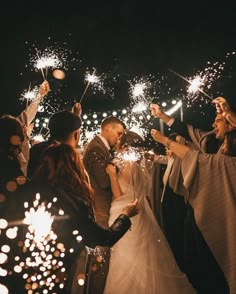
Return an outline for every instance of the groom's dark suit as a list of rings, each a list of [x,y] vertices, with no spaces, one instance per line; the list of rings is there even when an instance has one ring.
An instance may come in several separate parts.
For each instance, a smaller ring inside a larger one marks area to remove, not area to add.
[[[108,149],[104,143],[98,135],[86,146],[83,156],[83,162],[86,170],[89,176],[90,182],[92,187],[94,191],[95,207],[95,212],[96,222],[103,227],[108,228],[109,211],[112,199],[112,193],[111,189],[109,176],[105,170],[108,163],[112,161],[112,157]],[[89,289],[89,293],[94,294],[102,294],[104,289],[109,266],[110,248],[104,248],[103,246],[102,250],[104,251],[103,257],[104,261],[99,264],[95,262],[92,264],[92,268],[90,278]]]
[[[98,135],[86,146],[83,157],[83,161],[85,168],[88,173],[90,180],[91,185],[94,190],[95,206],[95,210],[96,222],[105,227],[109,227],[108,226],[109,211],[112,199],[112,193],[111,189],[109,176],[106,171],[106,166],[112,161],[112,157],[108,149]]]

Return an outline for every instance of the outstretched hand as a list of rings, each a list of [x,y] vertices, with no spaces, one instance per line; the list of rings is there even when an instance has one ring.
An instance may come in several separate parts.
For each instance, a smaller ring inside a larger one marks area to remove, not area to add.
[[[166,137],[159,131],[155,129],[151,129],[151,133],[150,133],[152,137],[155,141],[160,143],[165,144],[165,141]]]
[[[82,108],[81,103],[77,102],[76,101],[72,108],[72,112],[79,116],[81,116],[82,112]]]
[[[216,98],[212,101],[213,105],[214,103],[216,108],[217,113],[222,113],[224,116],[225,112],[226,112],[230,111],[230,107],[226,99],[222,97],[218,97]]]
[[[122,212],[129,217],[132,217],[138,214],[138,199],[136,199],[130,203],[125,207],[123,208]]]
[[[49,81],[44,80],[44,82],[40,85],[39,90],[39,99],[41,100],[47,95],[50,90],[50,86],[48,82]]]
[[[159,118],[163,112],[161,108],[158,104],[152,104],[154,103],[150,104],[150,108],[151,114],[152,115],[157,118]]]

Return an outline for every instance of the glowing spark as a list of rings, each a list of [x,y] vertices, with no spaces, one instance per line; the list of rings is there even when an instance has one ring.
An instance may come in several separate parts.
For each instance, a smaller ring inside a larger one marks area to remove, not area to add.
[[[43,202],[41,205],[36,208],[38,209],[31,208],[30,211],[26,211],[25,216],[24,223],[30,226],[29,227],[30,232],[34,234],[34,240],[36,243],[43,242],[45,238],[46,239],[49,234],[51,230],[51,226],[54,218],[51,215],[46,209],[46,208]]]
[[[204,82],[202,78],[200,76],[196,76],[191,82],[190,80],[190,85],[188,89],[188,92],[192,93],[196,93],[200,88],[202,91],[201,87],[204,86]]]
[[[41,55],[41,57],[40,58],[38,51],[37,54],[38,59],[35,60],[34,65],[35,68],[41,71],[41,72],[44,79],[45,81],[47,77],[48,68],[53,68],[60,67],[62,66],[62,62],[59,58],[55,53],[54,51],[50,51],[50,50],[48,47]],[[44,71],[45,69],[45,73]]]
[[[199,78],[201,77],[197,77],[196,80],[194,79],[191,81],[187,79],[181,75],[171,69],[168,70],[170,71],[176,75],[180,77],[189,83],[191,87],[191,89],[194,89],[194,94],[197,90],[199,91],[212,100],[214,99],[211,97],[200,88],[199,89],[198,84],[199,86],[203,86],[205,84],[201,83],[203,82],[203,80]]]
[[[144,96],[144,91],[146,88],[146,84],[144,83],[140,83],[135,85],[134,84],[133,91],[133,96],[136,97],[140,96]]]
[[[129,147],[130,148],[117,154],[117,158],[120,160],[125,161],[130,161],[135,162],[141,159],[141,155],[142,156],[140,152],[137,148]]]
[[[35,66],[38,69],[42,69],[50,67],[54,68],[57,67],[61,66],[61,62],[55,54],[51,53],[51,55],[45,56],[43,56],[36,61]]]
[[[95,75],[96,70],[95,68],[92,74],[87,73],[85,79],[87,82],[87,84],[83,93],[80,99],[80,104],[82,100],[87,91],[88,88],[91,83],[94,83],[99,81],[99,80]]]
[[[39,90],[38,92],[38,87],[35,87],[31,90],[25,90],[22,94],[20,100],[23,100],[32,101],[38,98]]]
[[[148,108],[148,103],[144,102],[139,102],[133,106],[132,111],[134,113],[139,113],[147,110]]]
[[[86,81],[90,83],[98,83],[99,82],[99,78],[96,74],[95,76],[95,72],[97,70],[94,70],[94,72],[92,74],[88,73],[87,74],[85,78]]]

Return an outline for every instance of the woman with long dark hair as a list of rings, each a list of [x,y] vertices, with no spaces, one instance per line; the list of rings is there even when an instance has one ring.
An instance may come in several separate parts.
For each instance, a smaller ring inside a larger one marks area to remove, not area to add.
[[[54,220],[52,227],[57,237],[57,242],[62,243],[65,250],[64,264],[68,272],[73,262],[86,245],[87,246],[94,249],[95,254],[99,255],[94,248],[98,245],[103,246],[113,246],[127,231],[131,226],[131,222],[129,218],[137,213],[137,200],[131,202],[122,209],[121,208],[120,214],[108,229],[104,229],[96,223],[94,216],[94,210],[93,191],[89,184],[87,176],[78,151],[69,145],[61,143],[56,143],[47,148],[42,156],[40,164],[33,176],[31,184],[27,188],[30,201],[33,205],[34,194],[40,193],[40,200],[54,216]],[[66,288],[63,293],[74,293]],[[63,279],[71,278],[70,274]]]

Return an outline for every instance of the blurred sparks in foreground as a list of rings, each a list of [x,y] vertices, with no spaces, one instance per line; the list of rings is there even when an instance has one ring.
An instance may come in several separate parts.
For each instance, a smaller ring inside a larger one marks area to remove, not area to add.
[[[52,231],[51,230],[51,226],[54,218],[53,217],[46,209],[46,207],[44,203],[43,203],[39,205],[39,201],[40,197],[38,193],[36,196],[36,200],[34,201],[34,205],[37,209],[33,208],[35,207],[30,208],[30,210],[25,212],[25,216],[24,223],[28,225],[29,233],[30,231],[31,236],[33,236],[33,239],[37,246],[40,246],[49,236],[49,238],[53,237]]]
[[[64,258],[69,255],[73,254],[74,248],[67,248],[60,240],[54,232],[52,228],[54,222],[66,219],[70,216],[64,214],[63,209],[57,209],[57,215],[52,215],[51,210],[55,211],[54,203],[57,203],[57,197],[53,198],[51,202],[45,203],[40,200],[40,195],[38,192],[31,208],[28,202],[23,203],[26,210],[24,220],[13,221],[9,222],[3,219],[0,220],[0,230],[1,236],[5,230],[4,245],[1,241],[0,254],[0,276],[21,274],[25,284],[26,293],[33,294],[38,292],[47,294],[60,291],[56,289],[63,289],[66,278],[66,266],[64,263]],[[78,231],[70,233],[75,239],[75,244],[81,242],[82,238]],[[27,227],[26,234],[24,229],[26,224]]]

